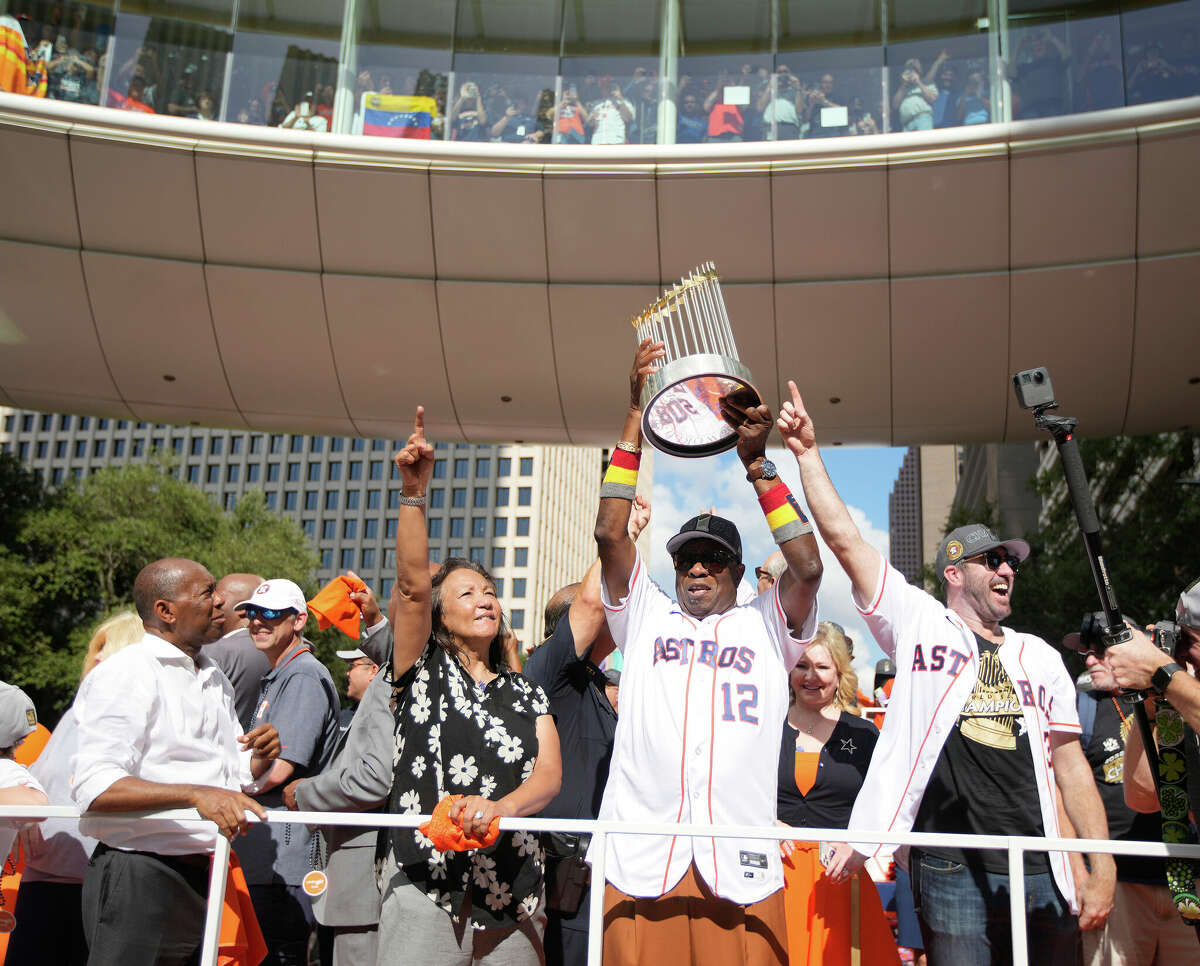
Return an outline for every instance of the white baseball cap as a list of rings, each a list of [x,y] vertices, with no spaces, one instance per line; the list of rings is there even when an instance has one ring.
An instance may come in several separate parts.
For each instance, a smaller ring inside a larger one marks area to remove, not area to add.
[[[358,649],[352,649],[350,650],[338,650],[335,652],[337,657],[343,660],[349,661],[353,661],[364,658],[370,658],[364,652]]]
[[[37,725],[37,717],[35,707],[31,699],[20,688],[0,681],[0,747],[7,748],[12,746],[35,730]]]
[[[1181,625],[1192,628],[1200,628],[1200,578],[1190,584],[1181,595],[1177,604],[1176,621]]]
[[[251,606],[273,610],[293,609],[300,614],[307,614],[307,604],[305,596],[298,585],[292,581],[283,578],[264,581],[255,589],[250,598],[236,605],[235,609]]]

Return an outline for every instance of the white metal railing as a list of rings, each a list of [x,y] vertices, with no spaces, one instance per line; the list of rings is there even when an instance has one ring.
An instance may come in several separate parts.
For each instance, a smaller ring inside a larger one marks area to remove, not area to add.
[[[1013,966],[1029,966],[1026,936],[1024,855],[1025,851],[1098,853],[1200,859],[1200,845],[1167,845],[1162,843],[988,835],[913,833],[875,833],[856,830],[773,826],[763,827],[519,818],[501,818],[500,831],[517,831],[591,833],[595,847],[591,882],[602,885],[605,877],[606,842],[609,835],[658,835],[835,842],[880,843],[915,846],[938,844],[957,848],[996,849],[1008,852]],[[272,823],[381,828],[414,828],[428,820],[430,816],[360,813],[268,811],[268,821]],[[226,885],[230,843],[216,834],[200,966],[216,966],[221,912]],[[590,890],[588,966],[601,966],[604,888]],[[200,820],[195,810],[182,809],[139,813],[90,813],[87,817],[129,821]],[[80,818],[80,813],[73,808],[57,806],[40,807],[0,806],[0,820],[15,818]]]

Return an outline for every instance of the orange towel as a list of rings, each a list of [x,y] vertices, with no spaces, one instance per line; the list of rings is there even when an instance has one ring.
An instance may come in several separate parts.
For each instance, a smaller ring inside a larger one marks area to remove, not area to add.
[[[236,856],[231,852],[220,927],[218,958],[219,966],[257,966],[266,957],[268,950],[253,908],[243,870]]]
[[[807,796],[814,785],[818,774],[820,752],[807,752],[797,751],[795,757],[794,774],[797,787],[801,794]]]
[[[458,795],[449,795],[442,799],[435,808],[430,821],[420,826],[420,831],[430,839],[438,851],[464,851],[486,847],[495,843],[499,834],[499,819],[493,819],[489,826],[485,839],[481,841],[466,836],[458,823],[451,819],[449,813],[453,804],[464,796]]]
[[[20,764],[28,768],[34,764],[50,738],[51,732],[39,722],[34,732],[28,735],[14,753],[15,760]]]
[[[347,576],[339,576],[324,586],[308,604],[309,609],[318,618],[318,626],[322,629],[335,625],[345,634],[355,640],[359,639],[360,610],[350,599],[350,592],[363,592],[368,588],[362,580]]]

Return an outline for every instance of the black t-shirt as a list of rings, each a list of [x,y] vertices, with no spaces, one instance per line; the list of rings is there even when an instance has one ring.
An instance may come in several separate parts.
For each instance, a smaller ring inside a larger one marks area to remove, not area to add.
[[[562,785],[559,793],[539,814],[539,818],[594,819],[598,816],[612,754],[617,715],[604,693],[606,679],[596,666],[577,657],[569,617],[566,613],[559,621],[553,634],[532,652],[523,669],[524,676],[542,687],[548,697],[559,735],[562,761]]]
[[[1094,719],[1084,752],[1093,772],[1105,809],[1110,839],[1120,841],[1161,841],[1161,813],[1141,814],[1125,805],[1123,781],[1125,739],[1130,730],[1137,728],[1132,702],[1123,697],[1117,698],[1105,692],[1088,692],[1080,695],[1077,702],[1082,711],[1085,701],[1094,703]],[[1164,860],[1149,857],[1116,855],[1115,860],[1119,880],[1165,885]],[[1141,740],[1134,729],[1133,740]]]
[[[975,635],[980,655],[978,679],[943,747],[918,810],[914,832],[1043,836],[1044,832],[1030,742],[1019,699],[999,659],[999,645]],[[921,851],[947,860],[1002,873],[1008,873],[1007,851],[921,846]],[[1050,871],[1046,852],[1025,852],[1025,870],[1028,875]]]
[[[866,720],[843,712],[828,740],[820,751],[816,781],[806,795],[799,791],[795,777],[795,763],[798,733],[785,719],[780,752],[778,780],[778,818],[791,826],[823,828],[847,828],[855,800],[864,780],[879,733],[875,726]]]

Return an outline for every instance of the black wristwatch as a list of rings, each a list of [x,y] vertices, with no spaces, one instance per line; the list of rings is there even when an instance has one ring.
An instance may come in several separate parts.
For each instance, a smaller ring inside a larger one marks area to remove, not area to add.
[[[749,465],[746,477],[747,480],[753,482],[759,479],[772,480],[777,479],[778,476],[777,469],[774,463],[765,457],[758,457]]]
[[[1181,666],[1174,662],[1170,662],[1159,667],[1153,674],[1151,678],[1151,684],[1153,689],[1160,695],[1165,694],[1167,689],[1174,674],[1182,670]]]

